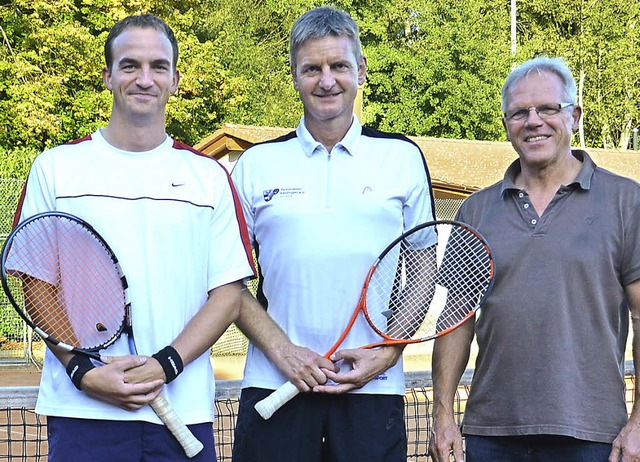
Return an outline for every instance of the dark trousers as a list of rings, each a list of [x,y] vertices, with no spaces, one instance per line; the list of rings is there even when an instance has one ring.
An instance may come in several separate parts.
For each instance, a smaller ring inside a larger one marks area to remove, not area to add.
[[[465,435],[466,462],[601,462],[607,462],[612,448],[612,444],[580,440],[569,437],[550,435],[544,435],[496,437]]]
[[[249,388],[242,391],[233,452],[233,462],[407,462],[407,443],[404,416],[404,397],[395,395],[374,395],[354,394],[332,395],[317,393],[301,393],[280,409],[268,420],[264,421],[254,409],[255,403],[270,394],[272,390]]]
[[[49,451],[48,462],[216,462],[216,457],[212,423],[205,423],[188,426],[196,438],[204,444],[204,449],[192,459],[188,458],[179,444],[164,425],[138,421],[117,421],[52,417],[47,417],[47,424]]]

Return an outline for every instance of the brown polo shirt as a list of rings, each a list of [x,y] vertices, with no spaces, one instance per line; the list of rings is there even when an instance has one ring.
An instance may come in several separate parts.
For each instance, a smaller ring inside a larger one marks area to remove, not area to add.
[[[476,330],[479,352],[464,421],[464,434],[492,435],[554,434],[601,442],[611,442],[626,422],[627,414],[624,398],[624,356],[629,324],[629,314],[624,295],[624,286],[640,278],[640,184],[597,167],[585,151],[574,150],[573,155],[584,163],[574,182],[560,188],[542,216],[538,216],[526,192],[515,187],[514,180],[521,168],[518,160],[510,166],[502,181],[470,196],[461,207],[457,218],[475,227],[485,236],[492,250],[496,266],[496,277],[493,290],[478,316]]]

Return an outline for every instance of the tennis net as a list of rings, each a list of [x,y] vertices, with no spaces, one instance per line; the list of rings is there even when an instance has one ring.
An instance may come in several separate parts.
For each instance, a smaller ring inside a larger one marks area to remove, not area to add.
[[[47,460],[46,417],[37,415],[34,410],[38,387],[0,387],[0,461],[24,462],[42,462]],[[432,397],[432,387],[431,372],[406,372],[405,416],[408,440],[408,462],[418,462],[429,461],[427,444],[431,429]],[[222,380],[217,382],[215,407],[216,417],[214,428],[217,454],[219,462],[230,462],[240,391],[240,380]],[[455,414],[457,421],[461,423],[473,372],[469,369],[463,376],[455,400]],[[635,382],[632,362],[628,361],[626,365],[626,399],[629,413],[633,405]]]

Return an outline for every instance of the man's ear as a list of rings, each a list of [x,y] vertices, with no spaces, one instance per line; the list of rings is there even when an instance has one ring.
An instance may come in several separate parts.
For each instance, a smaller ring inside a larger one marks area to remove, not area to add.
[[[575,105],[572,114],[572,131],[576,132],[579,128],[579,122],[582,115],[582,110],[581,106]]]
[[[507,139],[507,141],[511,141],[510,138],[508,127],[504,119],[505,118],[500,119],[502,120],[503,127],[504,127]]]
[[[297,91],[299,91],[299,87],[297,79],[297,75],[296,71],[294,67],[291,67],[290,71],[291,73],[294,89]]]
[[[102,70],[102,76],[103,82],[106,88],[110,91],[112,90],[111,79],[111,73],[109,69],[110,68],[104,67]]]
[[[363,85],[365,83],[367,70],[367,63],[366,56],[362,55],[358,64],[358,83],[359,85]]]
[[[173,81],[171,89],[171,94],[174,94],[178,89],[179,84],[181,76],[180,75],[179,71],[176,70],[174,74]]]

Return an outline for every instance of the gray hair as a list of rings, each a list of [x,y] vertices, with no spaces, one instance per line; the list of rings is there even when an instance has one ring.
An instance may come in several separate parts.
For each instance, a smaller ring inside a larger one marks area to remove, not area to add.
[[[574,104],[577,102],[577,94],[576,83],[572,74],[565,61],[561,58],[552,58],[544,56],[540,56],[529,60],[514,69],[508,76],[502,88],[502,113],[506,112],[507,106],[507,94],[516,83],[534,73],[540,74],[544,72],[552,73],[559,77],[563,85],[563,102]]]
[[[298,18],[291,30],[289,53],[291,67],[295,69],[296,63],[296,53],[302,45],[311,40],[332,36],[336,37],[341,36],[345,36],[349,38],[357,61],[359,62],[362,55],[360,39],[359,38],[359,29],[357,23],[345,12],[330,6],[323,6],[308,11]]]

